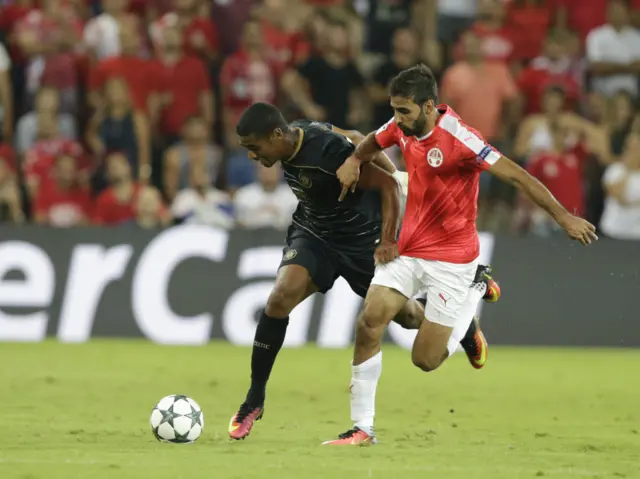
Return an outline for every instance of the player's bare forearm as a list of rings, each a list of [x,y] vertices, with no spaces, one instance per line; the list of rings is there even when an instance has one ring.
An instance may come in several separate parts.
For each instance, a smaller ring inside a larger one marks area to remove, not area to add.
[[[538,180],[514,162],[506,157],[501,157],[497,162],[490,167],[489,171],[502,180],[513,185],[524,193],[535,203],[543,209],[558,222],[561,222],[563,218],[570,214],[556,199],[546,187]]]
[[[399,226],[400,210],[400,196],[398,183],[391,177],[391,183],[381,191],[381,206],[382,220],[381,243],[395,243]]]
[[[376,159],[377,154],[381,152],[381,149],[377,142],[374,131],[366,136],[362,142],[357,146],[353,156],[357,158],[361,164],[365,163],[372,162]]]
[[[363,189],[370,189],[379,190],[381,197],[382,225],[381,242],[386,243],[391,243],[395,242],[399,225],[400,211],[400,191],[398,183],[390,174],[373,164],[366,164],[362,166],[360,178],[358,185]]]
[[[393,175],[397,170],[395,166],[387,154],[380,150],[374,157],[373,163],[385,171]]]
[[[382,151],[379,150],[373,157],[373,163],[384,170],[392,174],[396,173],[396,167],[388,156]],[[362,143],[366,138],[363,134],[356,130],[343,130],[334,126],[332,130],[348,138],[356,147]]]

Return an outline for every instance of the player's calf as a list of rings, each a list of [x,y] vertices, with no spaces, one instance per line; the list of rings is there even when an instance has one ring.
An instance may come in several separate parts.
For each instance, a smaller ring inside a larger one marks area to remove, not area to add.
[[[449,354],[447,347],[450,336],[451,336],[452,328],[426,320],[422,323],[412,349],[412,361],[415,366],[426,372],[434,371],[446,360]]]
[[[375,285],[371,285],[365,299],[364,309],[358,319],[356,326],[354,360],[354,364],[360,364],[375,355],[380,349],[382,339],[385,329],[389,323],[398,313],[407,299],[398,293],[388,288]]]
[[[409,299],[402,309],[393,319],[393,321],[405,329],[412,330],[418,330],[424,319],[424,303],[419,299]]]
[[[251,359],[251,384],[245,400],[231,419],[229,426],[229,437],[236,440],[246,438],[251,432],[255,423],[263,417],[267,383],[279,352],[284,342],[289,319],[289,315],[293,308],[316,290],[306,269],[298,265],[286,265],[279,270],[275,286],[268,299],[267,304],[261,315],[255,334]]]

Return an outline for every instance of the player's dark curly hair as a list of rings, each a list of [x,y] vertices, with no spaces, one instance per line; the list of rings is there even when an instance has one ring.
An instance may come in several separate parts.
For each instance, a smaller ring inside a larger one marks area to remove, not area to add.
[[[423,64],[419,64],[403,71],[392,79],[390,86],[390,95],[406,98],[411,98],[416,104],[423,105],[427,100],[432,100],[437,103],[438,92],[437,87],[437,83],[433,73],[430,68]]]
[[[259,102],[252,105],[243,112],[236,126],[236,133],[240,136],[245,136],[254,135],[260,137],[269,136],[275,129],[279,128],[285,131],[288,125],[278,108],[271,104]]]

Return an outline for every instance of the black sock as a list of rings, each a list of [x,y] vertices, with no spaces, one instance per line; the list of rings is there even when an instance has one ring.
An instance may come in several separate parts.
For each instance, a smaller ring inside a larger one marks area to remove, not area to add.
[[[266,385],[277,356],[283,344],[287,328],[289,321],[288,317],[281,319],[269,317],[263,310],[256,330],[251,361],[251,386],[247,395],[246,402],[253,406],[259,406],[264,404]]]

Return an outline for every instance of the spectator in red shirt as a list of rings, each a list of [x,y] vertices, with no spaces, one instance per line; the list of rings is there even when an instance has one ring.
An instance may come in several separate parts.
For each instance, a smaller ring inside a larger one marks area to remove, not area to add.
[[[119,153],[113,153],[107,157],[106,162],[107,170],[107,174],[110,186],[99,195],[97,199],[93,217],[93,223],[99,225],[118,225],[132,220],[136,217],[135,207],[137,199],[141,186],[133,180],[130,163],[124,155]]]
[[[86,184],[81,183],[78,172],[77,160],[72,156],[63,154],[57,157],[54,168],[53,177],[40,188],[35,198],[34,207],[34,219],[37,224],[59,227],[72,227],[87,224],[91,214],[91,199],[90,192]]]
[[[173,0],[173,12],[166,14],[150,26],[150,33],[154,46],[158,49],[162,49],[162,31],[164,27],[169,26],[177,27],[182,32],[185,54],[189,56],[197,56],[208,61],[216,59],[219,51],[219,41],[217,29],[209,17],[203,14],[201,1],[197,0]]]
[[[510,62],[514,57],[514,53],[515,45],[512,31],[505,23],[505,8],[502,1],[498,0],[478,0],[478,7],[477,20],[471,29],[482,41],[481,50],[486,61],[493,61]],[[456,52],[458,56],[464,55],[461,44],[459,44]]]
[[[33,10],[23,17],[15,28],[17,42],[22,54],[29,59],[26,72],[27,104],[31,106],[38,88],[42,85],[52,86],[60,90],[62,101],[62,111],[72,113],[76,112],[77,104],[77,93],[78,73],[77,57],[74,51],[81,37],[81,25],[71,9],[65,8],[60,0],[42,0],[40,10]]]
[[[300,29],[301,25],[295,25],[296,21],[295,15],[290,12],[291,4],[285,0],[266,0],[260,8],[262,34],[267,50],[268,57],[277,69],[279,75],[288,68],[294,67],[306,60],[310,50],[310,46]]]
[[[121,25],[120,32],[120,41],[122,52],[119,56],[106,58],[98,63],[91,72],[89,79],[89,101],[91,106],[97,110],[104,108],[105,101],[102,93],[107,80],[116,77],[124,78],[128,86],[133,104],[136,109],[148,114],[153,125],[159,116],[160,106],[158,73],[153,63],[139,56],[139,40],[138,32],[130,25]]]
[[[15,156],[12,148],[8,145],[0,143],[0,222],[22,223],[24,220],[24,215],[21,208],[21,202],[20,193],[15,172]]]
[[[226,59],[223,65],[221,75],[221,84],[223,100],[224,121],[225,125],[227,146],[235,146],[237,142],[235,131],[235,126],[239,117],[245,108],[256,102],[263,102],[272,103],[276,101],[277,85],[273,64],[269,61],[264,46],[262,33],[258,21],[249,21],[244,26],[241,48]]]
[[[172,144],[178,140],[181,130],[187,119],[192,116],[201,116],[206,122],[207,128],[212,129],[214,120],[213,97],[211,86],[211,80],[203,62],[199,58],[185,55],[182,48],[182,37],[177,27],[166,27],[163,31],[163,43],[162,50],[157,61],[157,66],[163,77],[164,86],[161,91],[166,92],[165,101],[165,107],[161,113],[160,130],[167,143]]]
[[[554,12],[554,18],[556,26],[560,28],[569,28],[578,32],[581,41],[584,42],[588,33],[593,29],[606,23],[606,13],[608,0],[589,0],[587,4],[584,0],[547,0],[547,3]]]
[[[566,49],[562,33],[551,31],[545,42],[543,55],[536,58],[520,74],[517,79],[517,84],[524,98],[525,113],[528,114],[540,112],[542,98],[546,90],[551,86],[560,86],[566,94],[566,108],[572,107],[579,98],[581,86],[579,82],[580,78]]]
[[[509,25],[513,34],[514,45],[515,49],[514,54],[514,58],[518,60],[530,60],[538,56],[542,50],[544,41],[551,19],[551,13],[550,8],[546,5],[544,0],[514,0],[508,5],[507,16],[507,25]]]
[[[83,175],[87,175],[87,164],[83,161],[83,147],[75,141],[63,137],[59,134],[57,116],[50,113],[40,115],[38,119],[38,139],[34,145],[26,151],[22,167],[28,194],[31,198],[35,197],[40,186],[46,183],[52,176],[52,172],[55,160],[59,155],[64,154],[70,155],[81,161],[81,170]]]
[[[558,201],[569,211],[578,216],[584,215],[585,200],[583,184],[583,165],[586,155],[578,148],[567,148],[566,144],[567,138],[572,136],[573,132],[567,130],[560,122],[550,124],[553,146],[550,151],[538,153],[531,157],[527,166],[527,170],[547,187]],[[558,229],[555,222],[539,208],[534,205],[527,199],[523,197],[519,198],[520,208],[516,215],[517,227],[521,228],[528,223],[535,234],[541,236],[546,236]]]
[[[13,29],[26,14],[35,9],[35,0],[16,0],[0,7],[0,31],[5,33],[6,37],[9,37],[13,30]]]

